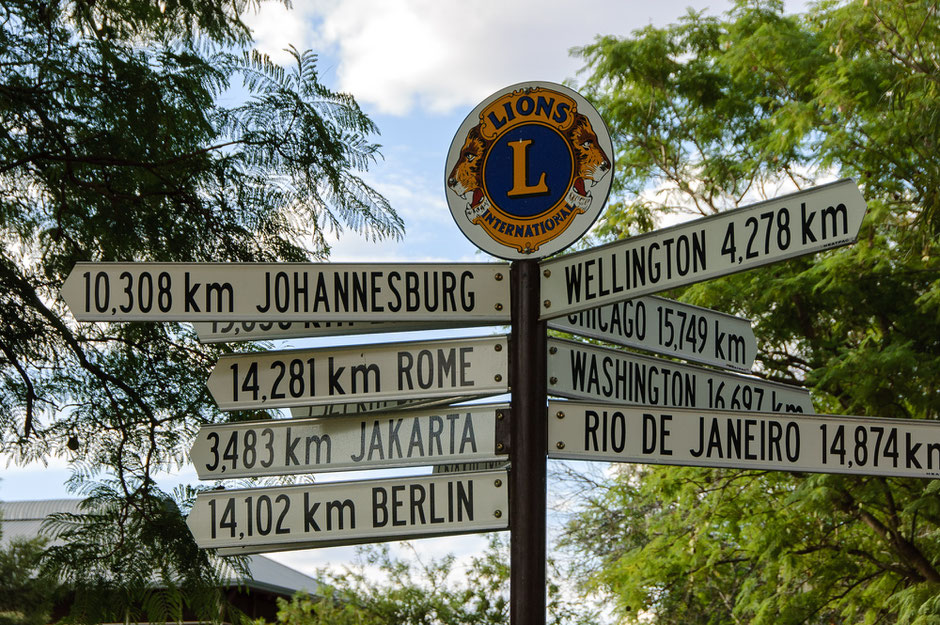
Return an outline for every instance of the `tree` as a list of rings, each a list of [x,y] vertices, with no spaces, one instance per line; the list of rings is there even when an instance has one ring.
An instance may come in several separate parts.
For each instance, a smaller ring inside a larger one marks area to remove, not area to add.
[[[15,539],[0,550],[0,625],[43,625],[49,623],[53,607],[59,591],[54,577],[41,574],[40,567],[46,541],[42,537],[29,540]]]
[[[150,618],[178,618],[187,601],[204,618],[219,618],[216,599],[198,600],[179,589],[211,588],[216,565],[195,548],[179,513],[193,493],[163,493],[155,485],[154,474],[181,466],[198,425],[223,419],[206,392],[205,378],[220,349],[198,345],[190,329],[176,324],[78,324],[56,298],[58,289],[76,261],[302,261],[325,258],[330,251],[325,234],[349,228],[374,238],[402,236],[403,223],[385,200],[359,177],[379,155],[370,138],[377,130],[350,95],[332,92],[319,82],[314,53],[292,50],[292,65],[282,68],[249,49],[251,38],[241,13],[255,4],[236,0],[151,2],[142,0],[11,0],[0,7],[0,266],[0,389],[0,452],[21,463],[66,457],[74,468],[69,488],[88,497],[87,515],[57,519],[56,529],[68,543],[51,549],[46,565],[79,591],[80,616],[88,620],[124,620],[148,596]],[[242,103],[223,107],[220,95],[244,92]],[[157,581],[171,591],[157,600],[150,591]]]
[[[277,625],[501,625],[509,621],[509,587],[508,542],[494,535],[485,554],[473,557],[462,571],[453,555],[424,562],[414,553],[404,559],[394,557],[387,545],[365,547],[360,552],[361,558],[354,567],[346,567],[340,572],[321,571],[317,577],[330,582],[321,587],[315,596],[300,592],[289,601],[280,598]],[[571,603],[562,593],[558,583],[550,582],[548,589],[548,622],[554,625],[589,625],[597,622],[597,617],[588,606]]]
[[[669,28],[649,27],[624,38],[604,37],[579,50],[587,68],[587,89],[617,138],[617,201],[607,213],[600,236],[615,239],[650,229],[664,215],[685,208],[703,216],[833,177],[855,177],[870,208],[855,246],[696,285],[673,295],[696,304],[740,314],[755,320],[761,375],[811,388],[818,412],[936,420],[940,414],[940,307],[940,204],[940,116],[940,7],[936,2],[864,1],[822,2],[804,15],[784,16],[781,2],[741,0],[721,19],[693,12]],[[935,481],[665,467],[624,467],[591,498],[568,528],[564,543],[578,554],[586,587],[610,594],[624,620],[652,619],[658,623],[931,623],[940,620],[940,507]],[[874,449],[850,433],[830,451],[851,458]],[[883,463],[902,450],[883,447]]]

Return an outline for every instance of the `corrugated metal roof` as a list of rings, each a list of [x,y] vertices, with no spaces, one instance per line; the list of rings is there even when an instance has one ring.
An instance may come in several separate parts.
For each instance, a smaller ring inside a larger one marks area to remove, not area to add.
[[[0,502],[0,548],[5,547],[13,538],[28,539],[43,535],[52,538],[42,532],[42,523],[47,516],[57,513],[80,513],[80,499],[53,499],[29,501]],[[314,594],[319,588],[319,583],[314,579],[298,571],[260,555],[248,556],[251,579],[246,579],[233,575],[227,579],[233,585],[242,585],[252,588],[289,595],[299,590],[305,590]]]
[[[3,521],[41,520],[53,513],[80,513],[80,499],[49,499],[43,500],[8,502],[0,502],[0,515]]]

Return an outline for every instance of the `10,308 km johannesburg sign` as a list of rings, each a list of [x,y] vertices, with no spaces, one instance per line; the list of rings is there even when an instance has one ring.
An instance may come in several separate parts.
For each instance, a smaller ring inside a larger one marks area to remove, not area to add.
[[[472,111],[460,127],[451,145],[447,160],[447,198],[450,210],[461,231],[479,248],[498,257],[511,260],[543,258],[564,249],[580,238],[596,220],[605,203],[611,186],[613,149],[606,126],[594,108],[576,92],[553,83],[527,82],[502,89],[485,100]]]

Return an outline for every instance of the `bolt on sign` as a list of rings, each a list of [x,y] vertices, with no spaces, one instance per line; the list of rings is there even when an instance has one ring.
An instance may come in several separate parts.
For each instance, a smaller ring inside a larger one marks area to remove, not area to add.
[[[526,82],[505,88],[491,95],[471,111],[456,133],[447,155],[445,192],[451,213],[463,234],[479,248],[497,257],[511,260],[544,257],[564,249],[580,238],[597,219],[606,201],[612,182],[613,147],[606,126],[598,113],[582,96],[563,86],[546,82]]]
[[[354,402],[363,402],[473,395],[499,394],[508,391],[508,343],[506,335],[478,338],[392,343],[373,345],[274,351],[222,356],[212,370],[207,383],[210,392],[222,410],[260,409]]]
[[[476,263],[444,265],[420,263],[405,264],[255,263],[77,263],[63,285],[61,295],[78,321],[275,321],[332,322],[373,321],[506,323],[510,319],[508,265]]]
[[[509,405],[477,405],[468,407],[437,410],[400,412],[324,419],[280,419],[202,426],[189,455],[200,479],[257,477],[345,470],[385,468],[491,461],[498,460],[501,451],[508,448],[505,441],[498,441],[497,423],[506,419]]]
[[[902,477],[940,478],[940,422],[892,418],[715,411],[573,402],[549,402],[549,458],[726,468],[734,468]]]
[[[282,550],[344,545],[400,539],[452,535],[506,529],[509,523],[507,471],[468,473],[371,480],[335,482],[310,485],[203,492],[198,495],[186,522],[200,548],[238,548],[228,552],[246,554]]]
[[[756,340],[749,320],[719,312],[659,297],[648,296],[581,311],[549,321],[549,328],[704,364],[750,372],[757,351]]]
[[[541,280],[542,319],[548,319],[686,285],[849,244],[855,241],[867,207],[854,181],[847,179],[630,238],[540,262],[543,272]]]
[[[764,412],[815,413],[809,392],[805,389],[743,375],[724,372],[618,350],[598,347],[571,341],[549,338],[548,375],[548,393],[562,397],[641,405]]]

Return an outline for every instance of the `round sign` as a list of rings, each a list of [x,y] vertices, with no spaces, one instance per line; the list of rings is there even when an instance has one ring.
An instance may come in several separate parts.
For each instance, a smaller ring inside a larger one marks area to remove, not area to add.
[[[445,171],[447,202],[457,225],[468,239],[484,251],[503,259],[543,258],[566,248],[580,238],[594,223],[606,202],[611,185],[613,148],[606,126],[598,113],[582,96],[563,86],[546,82],[525,82],[502,89],[479,104],[462,123],[449,149]]]

